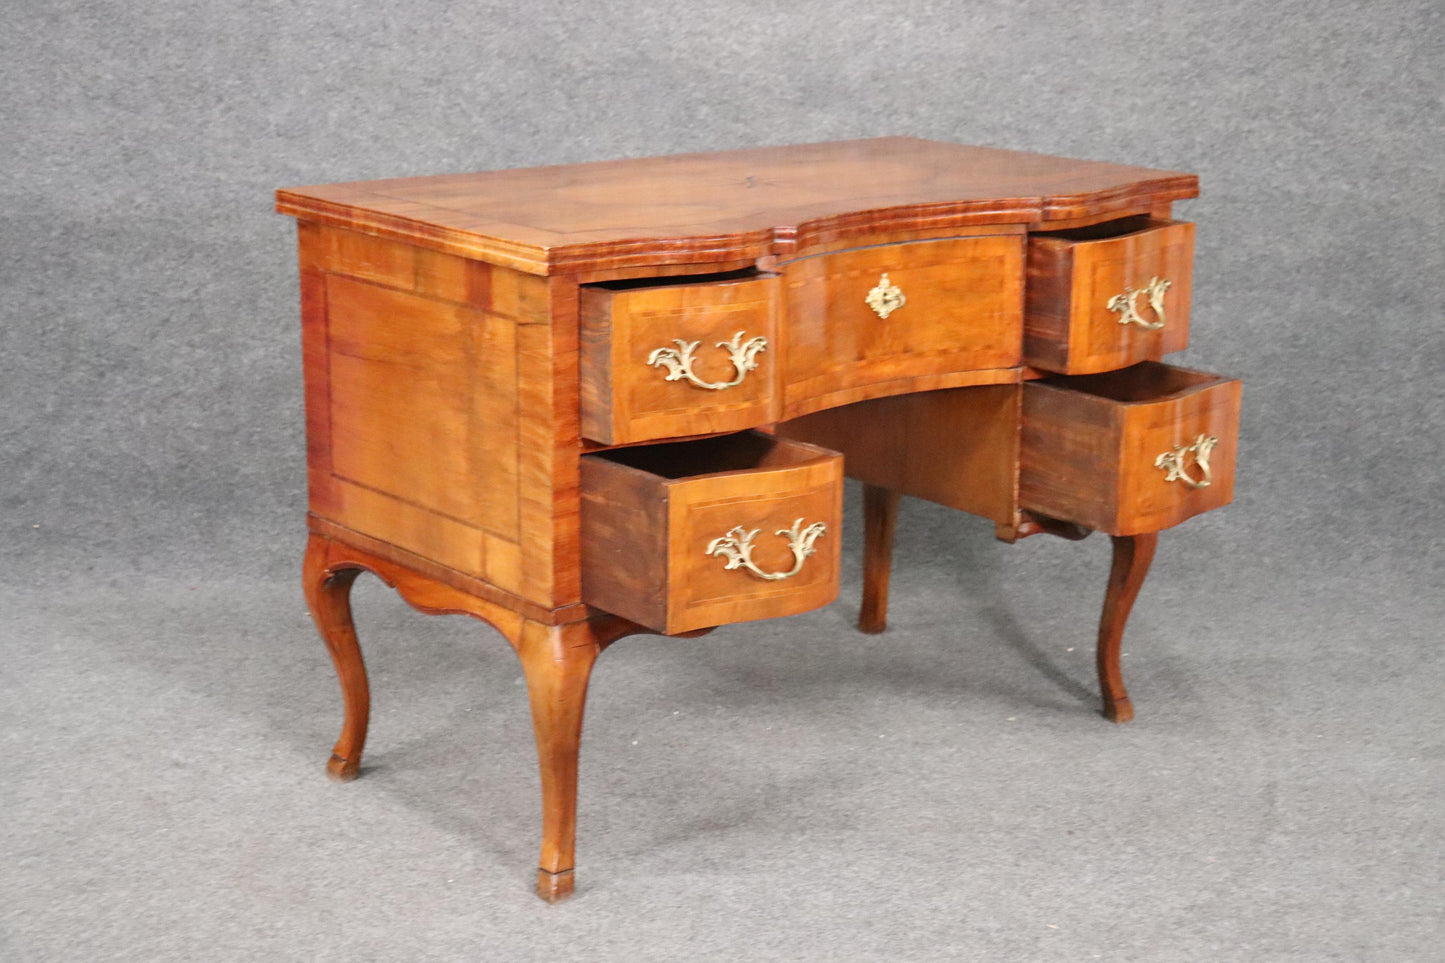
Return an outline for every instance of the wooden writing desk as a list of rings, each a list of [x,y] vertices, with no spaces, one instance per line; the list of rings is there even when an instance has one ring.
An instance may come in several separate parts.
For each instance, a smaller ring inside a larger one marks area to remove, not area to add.
[[[339,780],[357,776],[370,711],[367,681],[347,598],[358,571],[373,571],[422,612],[468,614],[495,626],[517,650],[527,682],[541,765],[544,829],[537,893],[550,901],[572,892],[578,753],[586,686],[596,656],[628,633],[700,634],[717,625],[802,612],[830,603],[838,589],[843,474],[865,482],[864,631],[884,628],[893,525],[900,492],[991,518],[1004,541],[1036,533],[1113,535],[1115,555],[1098,640],[1105,715],[1122,722],[1133,716],[1117,663],[1124,623],[1151,561],[1159,530],[1231,501],[1240,383],[1157,361],[1187,343],[1193,225],[1169,219],[1172,202],[1197,196],[1197,178],[1186,174],[898,138],[280,190],[276,208],[299,219],[311,535],[304,564],[305,595],[342,681],[346,717],[328,769]]]

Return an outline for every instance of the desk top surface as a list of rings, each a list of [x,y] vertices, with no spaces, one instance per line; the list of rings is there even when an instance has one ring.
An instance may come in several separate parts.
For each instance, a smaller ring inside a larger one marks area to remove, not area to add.
[[[810,247],[847,237],[1004,224],[1034,225],[1139,210],[1198,195],[1198,178],[1193,174],[898,137],[484,172],[332,184],[278,190],[276,210],[295,217],[409,241],[542,275],[637,265],[699,262],[806,253]]]

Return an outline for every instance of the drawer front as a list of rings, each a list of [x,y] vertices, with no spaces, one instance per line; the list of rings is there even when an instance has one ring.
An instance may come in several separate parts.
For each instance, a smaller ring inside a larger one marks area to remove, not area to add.
[[[743,430],[776,420],[775,389],[778,364],[776,276],[755,276],[698,282],[660,280],[654,285],[599,285],[582,287],[580,310],[581,419],[583,436],[605,444],[621,444],[670,437]]]
[[[801,613],[827,604],[837,596],[841,542],[842,456],[808,444],[753,433],[590,455],[582,459],[582,591],[584,602],[670,635],[728,623]]]
[[[1127,233],[1109,237],[1091,236],[1110,229],[1104,226],[1029,238],[1024,346],[1026,364],[1046,370],[1072,374],[1095,373],[1124,367],[1187,347],[1194,235],[1194,224],[1142,218],[1126,222]]]
[[[1023,238],[1017,234],[892,244],[816,256],[786,264],[784,417],[792,417],[835,405],[909,391],[948,387],[969,382],[956,376],[982,370],[1014,367],[1021,361],[1023,258]]]
[[[1020,506],[1026,509],[1119,536],[1164,529],[1232,501],[1241,390],[1239,381],[1150,361],[1117,372],[1032,382],[1024,385],[1019,484]]]

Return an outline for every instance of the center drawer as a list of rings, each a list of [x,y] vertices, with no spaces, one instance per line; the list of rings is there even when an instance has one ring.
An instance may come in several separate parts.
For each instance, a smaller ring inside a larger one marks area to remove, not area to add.
[[[783,417],[790,418],[837,405],[876,397],[973,383],[968,373],[1017,366],[1022,355],[1023,237],[1017,234],[953,238],[888,244],[812,256],[783,264],[785,290]]]
[[[586,455],[581,460],[582,599],[586,603],[668,635],[724,624],[801,613],[830,603],[838,593],[842,500],[842,455],[820,447],[748,431],[738,435],[618,449]]]

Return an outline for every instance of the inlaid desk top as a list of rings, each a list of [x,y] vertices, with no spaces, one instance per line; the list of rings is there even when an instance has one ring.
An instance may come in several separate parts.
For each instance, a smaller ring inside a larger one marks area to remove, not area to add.
[[[855,235],[1000,224],[1042,225],[1117,212],[1148,210],[1198,195],[1198,178],[1192,174],[898,137],[290,188],[277,192],[277,210],[301,219],[365,231],[542,275],[635,265],[798,255],[817,245]]]

